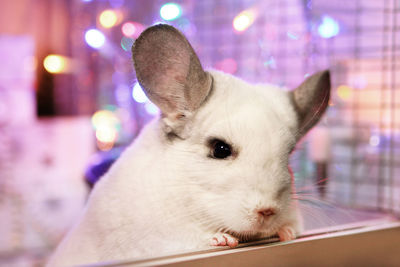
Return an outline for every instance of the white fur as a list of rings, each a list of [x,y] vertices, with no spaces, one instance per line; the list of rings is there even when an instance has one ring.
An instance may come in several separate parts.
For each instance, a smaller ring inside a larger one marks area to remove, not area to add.
[[[300,230],[295,207],[292,202],[289,189],[284,192],[278,200],[276,194],[283,186],[292,184],[288,168],[289,153],[296,141],[297,120],[287,92],[271,85],[251,85],[237,78],[215,71],[210,71],[213,77],[213,88],[210,96],[184,128],[186,139],[168,140],[163,131],[163,119],[157,118],[147,125],[139,136],[94,188],[82,217],[58,248],[49,266],[66,266],[103,261],[155,256],[184,250],[209,248],[212,237],[223,230],[242,234],[241,238],[276,234],[282,228],[288,226],[296,231]],[[209,137],[219,137],[232,144],[238,152],[236,158],[221,160],[208,157],[210,149],[206,144]],[[271,221],[259,224],[256,210],[270,207],[276,209],[277,213]]]

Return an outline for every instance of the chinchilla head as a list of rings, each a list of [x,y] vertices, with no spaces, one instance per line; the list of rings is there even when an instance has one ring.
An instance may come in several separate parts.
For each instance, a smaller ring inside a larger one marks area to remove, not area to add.
[[[289,92],[273,85],[252,85],[230,75],[215,71],[205,71],[193,49],[185,37],[177,30],[171,26],[159,24],[151,27],[144,31],[134,44],[132,50],[137,79],[151,101],[161,109],[161,115],[159,121],[164,147],[159,149],[164,151],[167,164],[174,174],[173,183],[179,186],[179,197],[186,214],[212,230],[223,230],[241,236],[250,236],[265,232],[273,232],[284,220],[290,208],[292,183],[289,168],[289,156],[297,141],[317,122],[324,112],[329,100],[330,84],[329,71],[315,73],[293,91]]]

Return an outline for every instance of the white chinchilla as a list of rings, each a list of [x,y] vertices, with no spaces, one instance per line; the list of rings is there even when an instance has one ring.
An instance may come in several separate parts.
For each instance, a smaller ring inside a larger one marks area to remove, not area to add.
[[[49,266],[67,266],[104,261],[156,256],[188,250],[209,248],[214,245],[235,247],[237,243],[278,234],[282,241],[293,240],[302,229],[296,205],[292,198],[292,180],[289,167],[289,156],[296,143],[319,119],[327,107],[330,91],[330,78],[328,70],[311,76],[291,93],[270,85],[252,85],[230,75],[215,71],[204,71],[197,56],[186,38],[177,30],[171,26],[159,24],[146,29],[136,41],[132,50],[137,79],[150,99],[161,109],[161,115],[146,126],[140,135],[101,179],[92,192],[83,216],[62,242],[51,259]]]

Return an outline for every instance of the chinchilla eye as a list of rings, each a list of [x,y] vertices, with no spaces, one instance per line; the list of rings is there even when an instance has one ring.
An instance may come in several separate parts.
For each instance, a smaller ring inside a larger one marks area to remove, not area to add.
[[[224,159],[232,155],[232,149],[230,145],[220,140],[216,139],[217,140],[213,140],[212,145],[212,157],[218,159]]]

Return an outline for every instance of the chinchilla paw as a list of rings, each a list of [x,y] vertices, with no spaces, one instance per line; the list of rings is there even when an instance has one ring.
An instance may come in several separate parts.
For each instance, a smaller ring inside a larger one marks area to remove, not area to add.
[[[284,225],[278,232],[278,234],[280,241],[287,241],[294,240],[296,237],[296,233],[295,229],[291,226],[287,225]]]
[[[225,233],[216,233],[213,237],[210,244],[213,246],[228,246],[232,248],[236,247],[238,245],[239,241],[237,238],[232,236],[232,235]]]

